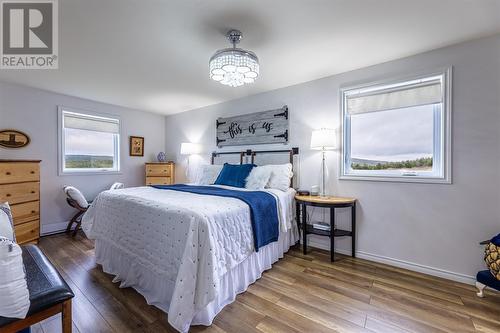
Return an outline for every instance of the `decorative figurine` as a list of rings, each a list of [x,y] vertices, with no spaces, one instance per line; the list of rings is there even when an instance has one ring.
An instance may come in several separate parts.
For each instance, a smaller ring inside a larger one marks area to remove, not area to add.
[[[162,162],[162,163],[166,162],[166,158],[167,158],[165,153],[163,152],[159,152],[157,156],[157,158],[158,162]]]

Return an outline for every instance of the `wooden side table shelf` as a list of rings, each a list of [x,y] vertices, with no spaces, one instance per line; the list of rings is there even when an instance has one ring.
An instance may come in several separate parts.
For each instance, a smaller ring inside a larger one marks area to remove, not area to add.
[[[307,254],[307,234],[313,234],[330,237],[330,242],[331,262],[334,262],[334,243],[335,237],[342,237],[347,236],[351,237],[352,243],[352,257],[355,257],[355,244],[356,222],[356,199],[354,198],[333,197],[305,196],[295,195],[296,205],[296,212],[297,224],[300,230],[302,230],[303,248],[303,253]],[[307,206],[321,207],[330,209],[330,230],[321,230],[313,228],[313,226],[307,223]],[[350,206],[351,210],[351,231],[338,229],[334,229],[335,221],[335,208],[345,208]],[[301,215],[302,216],[301,223],[300,222]]]

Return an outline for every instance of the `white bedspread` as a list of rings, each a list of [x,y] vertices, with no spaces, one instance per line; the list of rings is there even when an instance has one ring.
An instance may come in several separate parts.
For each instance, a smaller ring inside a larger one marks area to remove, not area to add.
[[[153,280],[148,275],[154,275],[154,281],[165,281],[163,291],[158,291],[159,298],[152,303],[169,312],[169,323],[180,331],[187,331],[195,315],[217,297],[220,288],[219,284],[225,274],[255,252],[248,205],[238,199],[203,195],[144,187],[133,188],[103,192],[96,198],[83,218],[82,227],[89,238],[96,239],[96,260],[105,267],[104,260],[110,266],[111,251],[119,251],[132,260],[129,274],[134,274],[134,280],[144,280],[143,286]],[[293,198],[295,191],[291,189],[287,192],[276,190],[265,190],[275,195],[277,199],[280,221],[280,232],[286,232],[291,228],[293,217]],[[124,277],[116,276],[118,280],[128,280]]]

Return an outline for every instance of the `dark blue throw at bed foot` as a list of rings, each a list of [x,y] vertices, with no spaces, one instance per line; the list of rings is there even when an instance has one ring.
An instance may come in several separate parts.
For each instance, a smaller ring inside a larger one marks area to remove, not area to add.
[[[152,185],[152,187],[159,189],[170,190],[193,193],[197,194],[224,197],[236,198],[246,203],[250,208],[251,223],[254,237],[254,243],[255,249],[258,253],[259,248],[278,240],[279,230],[279,222],[276,199],[272,194],[262,191],[245,191],[233,190],[211,186],[198,186],[179,184],[173,185]]]

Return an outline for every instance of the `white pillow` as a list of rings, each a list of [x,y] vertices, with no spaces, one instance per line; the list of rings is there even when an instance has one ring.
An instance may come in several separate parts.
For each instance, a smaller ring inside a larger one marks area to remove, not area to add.
[[[12,241],[15,241],[15,237],[13,225],[13,221],[11,213],[9,204],[7,203],[0,203],[0,237],[4,237]]]
[[[286,191],[290,188],[291,178],[293,177],[292,166],[293,165],[290,163],[275,165],[268,165],[262,166],[271,170],[271,176],[267,185],[266,184],[266,188],[277,189],[284,191]]]
[[[72,186],[65,186],[64,188],[64,192],[72,199],[76,201],[79,206],[83,208],[87,208],[89,205],[87,201],[81,192],[76,188]]]
[[[195,182],[196,184],[201,185],[210,185],[214,184],[219,174],[223,167],[223,165],[202,165],[199,170],[198,176],[196,181]]]
[[[22,257],[22,251],[19,245],[4,237],[0,237],[0,272],[2,272],[0,275],[0,316],[20,319],[25,318],[30,306],[29,294]]]
[[[245,188],[252,190],[261,190],[265,188],[268,183],[271,176],[272,170],[263,166],[259,166],[253,168],[250,173],[246,179]]]

